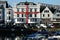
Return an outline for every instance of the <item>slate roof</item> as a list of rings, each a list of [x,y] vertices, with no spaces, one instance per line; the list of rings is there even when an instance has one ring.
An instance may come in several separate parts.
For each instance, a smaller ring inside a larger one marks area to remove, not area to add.
[[[30,5],[30,3],[34,5],[37,5],[35,3],[31,2],[20,2],[16,5],[21,5],[23,3],[25,6],[25,3],[29,3]]]
[[[40,6],[40,13],[47,7],[45,6]]]
[[[40,14],[47,6],[49,8],[52,13],[54,13],[56,9],[59,9],[60,7],[60,5],[54,5],[50,4],[40,3],[41,4],[40,7]],[[32,2],[20,2],[16,5],[21,5],[21,3],[23,3],[25,6],[25,3],[30,3],[28,4],[32,3],[33,5],[37,5],[36,4]]]
[[[0,1],[0,4],[5,4],[6,2],[6,8],[8,8],[12,6],[10,5],[9,5],[7,1]]]
[[[47,6],[49,8],[52,13],[54,13],[56,9],[58,8],[60,8],[56,5],[54,6],[55,5],[45,4],[43,5],[42,3],[40,7],[40,12],[42,12]],[[57,8],[56,8],[55,7],[56,6]]]

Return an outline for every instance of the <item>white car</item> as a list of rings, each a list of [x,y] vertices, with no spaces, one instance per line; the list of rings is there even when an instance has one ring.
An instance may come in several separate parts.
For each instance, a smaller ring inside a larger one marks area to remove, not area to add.
[[[44,24],[40,24],[41,27],[46,28],[48,27]]]

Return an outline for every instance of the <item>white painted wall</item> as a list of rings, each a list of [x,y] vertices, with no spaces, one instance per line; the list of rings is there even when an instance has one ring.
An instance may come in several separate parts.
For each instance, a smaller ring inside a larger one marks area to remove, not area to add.
[[[41,15],[42,15],[42,19],[43,19],[47,18],[48,19],[53,17],[53,14],[47,6],[42,12]],[[49,10],[49,13],[48,13],[43,12],[46,10]],[[43,13],[45,16],[46,17],[43,17]],[[48,14],[51,16],[48,17]]]
[[[19,8],[19,10],[21,12],[21,8],[24,8],[24,12],[26,12],[26,5],[19,5],[17,6],[15,5],[15,7],[13,8],[13,11],[14,11],[13,15],[14,14],[14,21],[15,21],[15,23],[26,23],[26,17],[24,16],[24,17],[21,17],[21,14],[19,14],[19,18],[23,18],[25,21],[24,22],[19,22],[17,20],[18,17],[17,17],[17,14],[15,12],[17,12],[17,8]],[[32,14],[32,17],[30,17],[28,18],[28,23],[40,23],[40,20],[39,20],[40,19],[40,13],[37,14],[37,17],[34,17],[34,14]],[[34,12],[34,8],[37,8],[37,12],[40,12],[40,5],[38,4],[38,5],[29,5],[28,8],[32,8],[33,13]],[[32,22],[30,21],[31,18],[33,19],[33,18],[36,18],[38,20],[37,22]],[[25,15],[25,14],[24,14]],[[39,22],[38,21],[39,21]]]

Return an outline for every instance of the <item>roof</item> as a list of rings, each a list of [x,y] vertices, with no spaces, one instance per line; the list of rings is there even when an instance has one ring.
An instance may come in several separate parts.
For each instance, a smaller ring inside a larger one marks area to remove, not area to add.
[[[56,9],[52,7],[47,6],[42,6],[41,4],[40,8],[40,12],[41,12],[47,7],[49,8],[52,13],[54,13]]]
[[[22,5],[20,4],[27,5],[24,3],[28,3],[30,4],[37,5],[35,3],[31,2],[20,2],[16,5]]]
[[[59,8],[60,8],[60,5],[54,5],[52,4],[40,3],[41,5],[50,7]]]
[[[40,12],[42,12],[46,7],[47,6],[40,6]]]
[[[0,1],[0,4],[6,4],[6,8],[11,7],[8,3],[7,1]]]
[[[53,13],[56,11],[54,10],[60,9],[60,5],[55,5],[49,4],[41,3],[40,12],[42,12],[47,6],[51,11]]]

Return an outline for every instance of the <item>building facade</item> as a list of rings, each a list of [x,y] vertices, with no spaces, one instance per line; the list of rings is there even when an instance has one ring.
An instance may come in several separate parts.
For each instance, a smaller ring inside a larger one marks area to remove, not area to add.
[[[59,24],[60,22],[60,6],[58,5],[53,5],[40,3],[26,2],[20,2],[17,4],[15,4],[13,8],[6,2],[8,1],[0,1],[0,23],[9,24],[10,23],[14,23],[14,25],[31,25],[29,26],[34,25],[38,25],[42,23],[45,24],[55,24],[55,23]]]
[[[11,21],[12,22],[13,21],[13,17],[11,16],[13,16],[13,12],[12,8],[8,3],[7,1],[0,1],[0,24],[1,22],[0,26],[4,25],[5,27],[5,24],[9,23]]]
[[[24,25],[29,24],[27,25],[36,24],[40,24],[40,4],[36,4],[32,2],[21,2],[17,4],[16,4],[13,9],[14,13],[14,18],[15,24],[19,25],[22,24],[26,24]]]

